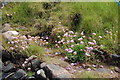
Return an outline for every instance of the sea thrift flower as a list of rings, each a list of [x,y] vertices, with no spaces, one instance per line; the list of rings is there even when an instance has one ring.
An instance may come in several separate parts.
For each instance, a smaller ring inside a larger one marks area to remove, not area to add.
[[[86,56],[90,56],[90,55],[87,51],[85,54]]]
[[[83,38],[79,38],[78,40],[81,41],[79,40],[83,40]]]
[[[71,48],[67,51],[70,53],[74,52],[73,51]]]
[[[67,44],[68,43],[71,41],[67,40]]]
[[[80,44],[84,44],[83,40],[82,42],[81,40]]]
[[[47,36],[46,39],[49,39]]]
[[[86,47],[86,49],[91,51],[92,50],[94,49],[91,47]]]
[[[78,35],[73,35],[73,37],[76,37]]]
[[[68,70],[69,70],[72,68],[70,67],[65,68]]]
[[[85,38],[85,36],[81,36],[84,38]]]
[[[74,34],[74,32],[73,31],[69,31],[70,34]]]
[[[13,50],[15,48],[11,47],[10,46],[10,50]]]
[[[68,35],[68,33],[66,33],[65,32],[64,37],[67,37]]]
[[[99,38],[102,38],[102,36],[99,36]]]
[[[82,30],[81,35],[84,35],[84,32]]]
[[[66,49],[64,50],[68,52],[69,49]]]
[[[71,63],[71,66],[74,66],[74,63]]]
[[[97,44],[95,39],[94,41],[93,39],[94,44]]]
[[[71,42],[74,42],[74,40],[71,40]]]
[[[28,68],[29,72],[31,69],[32,68]]]
[[[91,33],[94,35],[96,35],[96,33]]]
[[[60,36],[56,36],[59,38],[60,38]]]
[[[72,53],[75,55],[78,53],[76,51]]]
[[[89,43],[87,44],[94,45],[94,43],[92,42],[87,42]]]
[[[25,67],[25,64],[22,64],[22,67]]]
[[[75,45],[71,45],[71,48],[75,47],[73,46]]]

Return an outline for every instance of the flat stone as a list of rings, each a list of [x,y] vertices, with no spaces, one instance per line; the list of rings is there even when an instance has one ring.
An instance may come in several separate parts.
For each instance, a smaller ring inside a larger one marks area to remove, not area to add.
[[[27,76],[26,72],[24,70],[20,69],[14,74],[14,75],[9,78],[12,80],[22,80],[26,78]]]
[[[7,72],[9,73],[2,73],[2,76],[0,80],[10,80],[10,77],[15,74],[13,73]]]
[[[4,67],[3,72],[8,72],[12,71],[15,67],[14,64],[10,63],[8,65]]]
[[[57,79],[62,80],[64,79],[62,78],[72,78],[72,75],[65,69],[57,65],[51,64],[47,64],[49,65],[45,65],[47,66],[43,68],[45,72],[47,77],[49,77],[50,80],[57,78]]]
[[[119,61],[120,61],[120,55],[114,54],[112,54],[112,60]]]
[[[98,72],[107,73],[111,73],[111,70],[110,69],[100,68],[95,70]]]

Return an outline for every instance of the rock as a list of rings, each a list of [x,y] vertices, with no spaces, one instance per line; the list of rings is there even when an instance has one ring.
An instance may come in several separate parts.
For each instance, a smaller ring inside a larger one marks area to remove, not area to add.
[[[3,68],[3,72],[12,72],[16,69],[15,68],[14,64],[10,63],[8,65]]]
[[[37,71],[37,75],[39,75],[43,78],[47,78],[46,77],[45,73],[43,69],[41,69]]]
[[[24,63],[25,59],[29,57],[23,54],[19,53],[15,55],[14,54],[15,60],[15,64],[18,64],[20,66]]]
[[[4,50],[3,46],[0,44],[0,51],[1,53],[3,49]]]
[[[98,72],[107,73],[111,73],[111,71],[112,70],[103,68],[99,68],[95,70]]]
[[[120,66],[120,55],[114,54],[111,55],[112,57],[111,61],[112,65]]]
[[[0,54],[1,57],[2,55],[2,61],[3,63],[7,61],[12,61],[10,62],[15,61],[14,58],[11,53],[5,50],[4,51],[3,49],[2,54]]]
[[[29,77],[25,80],[36,80],[34,76],[30,77]]]
[[[6,73],[2,73],[2,78],[0,80],[10,80],[10,78],[13,74],[14,76],[14,73],[8,73],[10,72]]]
[[[120,68],[116,67],[115,66],[115,71],[119,73],[120,73]]]
[[[19,69],[14,75],[9,78],[12,80],[22,80],[26,78],[27,76],[27,74],[24,70],[20,69]]]
[[[12,30],[11,25],[7,23],[2,26],[3,27],[1,31],[2,33]]]
[[[63,78],[71,78],[72,76],[67,70],[57,65],[54,65],[54,64],[48,64],[48,65],[46,65],[46,67],[43,68],[45,72],[47,77],[51,80],[53,80],[54,78],[55,80],[58,79],[58,80],[63,80]],[[55,79],[56,78],[56,79]]]
[[[114,54],[112,54],[112,60],[116,61],[120,61],[120,55]]]
[[[31,66],[33,71],[37,71],[40,67],[40,64],[43,62],[39,61],[41,60],[35,59],[31,61]]]
[[[13,37],[18,35],[19,33],[16,31],[8,31],[3,33],[4,38],[8,41],[12,41]]]
[[[43,68],[48,64],[44,62],[40,64],[40,68]]]
[[[30,56],[27,60],[28,62],[32,60],[37,58],[37,56],[34,55]]]
[[[3,64],[0,58],[0,73],[2,70]]]

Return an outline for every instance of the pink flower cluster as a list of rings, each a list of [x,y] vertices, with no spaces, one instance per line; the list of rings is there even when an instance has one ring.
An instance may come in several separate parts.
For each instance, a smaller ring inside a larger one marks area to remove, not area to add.
[[[66,32],[62,35],[64,36],[59,37],[61,40],[57,42],[56,40],[58,46],[59,45],[66,45],[66,49],[64,50],[68,53],[71,53],[75,55],[77,54],[77,51],[74,51],[73,49],[75,45],[84,45],[87,47],[83,49],[79,49],[80,51],[84,51],[86,56],[90,56],[90,53],[97,44],[96,40],[91,38],[90,39],[89,41],[86,36],[85,37],[83,30],[82,32],[78,34],[77,32],[69,31]],[[96,35],[96,33],[91,33],[94,35]],[[79,38],[78,36],[79,34]]]
[[[49,43],[45,40],[44,40],[37,36],[33,37],[29,35],[27,36],[23,35],[23,36],[18,35],[18,36],[12,38],[14,39],[10,42],[7,43],[10,44],[11,48],[10,46],[10,50],[20,51],[21,52],[29,47],[29,45],[33,44],[31,43],[36,44],[42,46],[46,45]]]

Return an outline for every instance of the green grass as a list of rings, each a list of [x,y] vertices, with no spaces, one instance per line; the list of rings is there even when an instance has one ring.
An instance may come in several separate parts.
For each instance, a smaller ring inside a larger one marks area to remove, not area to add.
[[[79,32],[84,31],[87,37],[88,36],[92,36],[91,33],[96,31],[97,35],[106,36],[102,39],[98,41],[100,42],[97,43],[104,45],[103,49],[107,50],[112,53],[115,53],[117,50],[117,32],[116,32],[118,29],[118,5],[114,2],[83,2],[63,3],[65,2],[57,3],[47,3],[50,4],[49,9],[45,9],[43,5],[45,5],[45,3],[34,3],[26,2],[28,3],[22,2],[24,3],[9,3],[3,10],[2,8],[3,14],[2,16],[3,18],[2,24],[8,22],[13,25],[11,26],[18,25],[22,25],[26,27],[27,29],[24,33],[32,35],[34,35],[38,33],[41,33],[45,31],[49,31],[51,34],[52,29],[59,27],[59,22],[61,22],[61,25],[69,28],[70,29],[76,29],[78,33]],[[72,19],[76,13],[82,14],[81,15],[81,20],[77,26],[74,26],[73,23]],[[11,14],[13,14],[12,18],[8,18],[4,15],[6,15],[6,13]],[[113,35],[111,36],[105,32],[106,30],[111,31]],[[21,30],[19,30],[20,33],[24,32]],[[34,25],[37,23],[37,26]],[[112,42],[116,41],[115,42],[115,43]],[[14,13],[15,11],[15,15]]]
[[[28,48],[23,52],[29,56],[35,55],[40,57],[43,56],[44,52],[45,54],[44,48],[35,44],[30,44],[32,45],[28,46]]]

